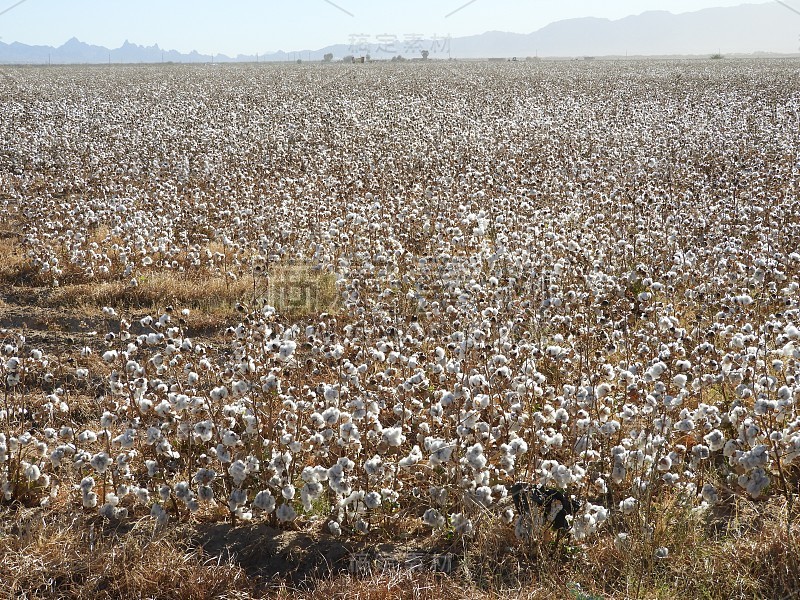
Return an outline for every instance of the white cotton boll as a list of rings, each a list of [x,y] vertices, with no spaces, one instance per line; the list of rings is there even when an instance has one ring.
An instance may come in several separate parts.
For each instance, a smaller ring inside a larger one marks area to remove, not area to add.
[[[508,443],[509,447],[511,448],[515,455],[520,456],[525,454],[528,450],[528,445],[526,441],[521,438],[515,438]]]
[[[278,356],[279,360],[284,361],[288,361],[295,351],[297,346],[296,342],[289,340],[285,340],[281,345],[278,352]]]
[[[765,445],[761,444],[756,446],[749,451],[742,453],[738,460],[739,464],[749,470],[759,467],[763,467],[768,465],[770,461],[769,452],[769,448]]]
[[[336,402],[339,396],[339,392],[334,386],[328,386],[325,388],[324,395],[325,400],[328,404],[332,404]]]
[[[621,426],[619,422],[615,420],[611,420],[601,424],[600,429],[601,433],[605,436],[611,436],[617,433]]]
[[[475,491],[475,496],[477,501],[484,506],[489,507],[492,503],[492,489],[487,486],[478,487]]]
[[[155,477],[158,472],[159,468],[158,462],[154,460],[146,460],[145,465],[147,469],[148,477],[152,478]]]
[[[437,466],[449,462],[451,457],[454,445],[443,440],[438,440],[438,439],[431,442],[429,449],[431,451],[430,460],[432,466]]]
[[[415,445],[409,455],[399,461],[398,462],[398,466],[406,468],[415,465],[423,459],[423,456],[419,447],[420,446]]]
[[[135,433],[136,433],[134,429],[127,429],[125,432],[116,437],[112,440],[112,444],[119,447],[124,450],[128,450],[134,447],[135,441]]]
[[[614,545],[617,550],[624,552],[629,550],[631,542],[627,533],[618,533],[614,539]]]
[[[274,510],[276,503],[274,496],[267,490],[262,490],[257,493],[252,503],[253,508],[256,508],[265,512],[266,513],[270,513]]]
[[[151,516],[155,517],[157,525],[162,527],[168,523],[169,516],[166,510],[164,510],[162,506],[158,504],[154,504],[151,509]]]
[[[400,447],[405,442],[406,438],[403,434],[401,427],[390,427],[384,429],[382,433],[382,439],[391,447]]]
[[[195,435],[203,442],[208,442],[212,439],[214,428],[213,422],[209,420],[199,422],[195,425],[193,430]]]
[[[602,477],[599,477],[594,480],[592,484],[594,489],[597,493],[601,495],[605,495],[608,490],[606,482]]]
[[[199,485],[197,491],[197,496],[200,501],[205,502],[210,502],[214,500],[214,495],[213,488],[207,485]]]
[[[41,475],[41,472],[38,466],[34,464],[28,464],[24,463],[24,473],[25,477],[28,482],[34,482],[38,480]]]
[[[98,495],[94,492],[83,493],[82,499],[82,503],[83,507],[88,509],[96,507],[98,502]]]
[[[483,446],[478,443],[468,448],[463,459],[475,470],[480,470],[484,468],[487,462],[487,458],[483,453]]]
[[[339,410],[335,407],[329,407],[320,415],[323,421],[323,425],[333,426],[340,420],[341,414]]]
[[[97,435],[94,431],[86,430],[78,435],[78,442],[83,444],[92,443],[97,440]]]
[[[311,483],[315,483],[320,481],[316,468],[310,466],[306,466],[301,473],[301,478],[304,482]]]
[[[341,528],[340,524],[336,521],[330,521],[328,524],[328,530],[332,535],[337,537],[341,535]]]
[[[624,500],[620,502],[619,507],[621,512],[625,515],[629,515],[635,512],[638,506],[638,502],[634,497],[629,497]]]
[[[283,497],[287,500],[292,500],[295,496],[296,490],[294,486],[289,483],[282,488],[281,493]]]
[[[381,495],[378,493],[373,491],[366,494],[363,499],[364,503],[368,509],[374,509],[378,508],[381,504]]]
[[[284,503],[278,509],[276,513],[277,518],[281,522],[289,522],[294,521],[297,515],[295,511],[290,504]]]
[[[673,377],[673,385],[681,389],[685,388],[688,379],[686,375],[682,374],[678,374]]]
[[[438,510],[433,508],[428,508],[423,515],[422,520],[425,525],[434,528],[440,528],[444,527],[446,523],[446,519]]]
[[[134,495],[140,504],[148,504],[150,500],[150,496],[149,491],[145,488],[138,488],[138,487],[134,489]]]
[[[239,436],[234,432],[230,430],[226,430],[222,437],[222,442],[224,445],[229,447],[234,446],[239,442]]]
[[[365,461],[364,466],[365,471],[369,477],[375,477],[380,475],[383,471],[382,465],[382,461],[380,457],[376,455],[371,459]]]
[[[490,396],[485,394],[476,394],[473,399],[473,406],[475,410],[482,410],[488,408],[490,401]]]
[[[467,536],[471,534],[473,530],[473,524],[471,520],[461,513],[455,513],[450,515],[450,520],[455,532],[461,535]]]
[[[220,402],[224,400],[228,397],[229,393],[227,388],[223,386],[219,386],[212,389],[209,395],[211,399],[216,403]]]
[[[745,489],[751,497],[755,499],[759,497],[766,487],[768,487],[771,481],[770,476],[761,468],[756,468],[748,475],[741,475],[738,479],[738,484]]]
[[[163,484],[159,486],[158,492],[160,497],[163,502],[167,502],[171,496],[171,489],[169,485]]]
[[[65,455],[65,451],[61,446],[51,452],[49,458],[51,465],[55,468],[59,467]],[[0,464],[4,462],[4,446],[0,446]]]
[[[725,439],[724,434],[720,431],[715,429],[710,432],[703,438],[706,443],[711,451],[717,451],[722,449],[725,445]]]
[[[235,460],[228,468],[228,472],[232,477],[236,486],[241,485],[241,484],[247,476],[247,471],[246,466],[244,462],[240,460]]]
[[[710,504],[716,504],[719,499],[718,494],[714,486],[710,483],[706,483],[702,488],[701,495],[704,500]]]
[[[91,457],[90,464],[99,474],[105,473],[107,467],[113,463],[113,459],[104,452],[100,452]]]

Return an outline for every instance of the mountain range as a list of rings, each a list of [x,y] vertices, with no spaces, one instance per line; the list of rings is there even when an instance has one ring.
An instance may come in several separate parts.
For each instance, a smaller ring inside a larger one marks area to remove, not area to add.
[[[422,50],[427,50],[430,58],[501,58],[520,57],[651,56],[772,53],[781,54],[800,54],[800,14],[777,2],[763,4],[745,4],[733,7],[705,9],[676,15],[666,11],[650,11],[616,20],[589,17],[557,21],[530,34],[523,34],[493,31],[474,36],[407,41],[402,39],[376,41],[367,37],[314,50],[282,51],[232,57],[219,54],[213,56],[196,52],[184,53],[155,46],[141,46],[127,41],[119,48],[111,49],[82,42],[74,38],[57,47],[0,42],[0,64],[136,63],[180,62],[184,63],[276,61],[303,60],[320,61],[327,53],[338,59],[352,55],[369,55],[374,59],[389,59],[396,56],[419,57]]]

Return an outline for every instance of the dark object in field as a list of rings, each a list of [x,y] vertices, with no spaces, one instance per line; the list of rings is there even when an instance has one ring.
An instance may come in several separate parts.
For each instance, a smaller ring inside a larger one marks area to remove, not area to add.
[[[559,502],[561,506],[551,524],[554,530],[565,531],[571,529],[567,517],[580,509],[580,503],[570,498],[561,491],[553,488],[547,488],[540,485],[533,485],[523,482],[519,482],[511,486],[510,490],[517,513],[522,517],[530,517],[531,511],[531,503],[535,504],[542,509],[545,516],[548,520],[554,503]]]

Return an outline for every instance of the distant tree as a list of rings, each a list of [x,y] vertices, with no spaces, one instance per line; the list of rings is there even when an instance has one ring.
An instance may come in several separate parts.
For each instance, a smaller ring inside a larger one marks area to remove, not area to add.
[[[333,53],[326,53],[323,58],[324,60],[324,62],[330,62],[332,61],[334,57]]]
[[[427,50],[422,50],[421,53],[423,60],[427,60],[429,56],[429,51]]]
[[[345,63],[351,63],[355,62],[355,58],[353,55],[350,55],[346,56],[341,60]]]

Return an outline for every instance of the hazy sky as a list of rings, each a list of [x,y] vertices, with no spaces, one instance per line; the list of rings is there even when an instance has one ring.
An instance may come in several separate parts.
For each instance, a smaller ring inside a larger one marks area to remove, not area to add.
[[[184,51],[197,50],[204,53],[249,54],[280,50],[316,49],[335,43],[351,43],[356,35],[363,39],[389,35],[401,40],[406,36],[461,36],[496,30],[529,33],[553,21],[572,17],[595,16],[615,19],[649,10],[667,10],[678,13],[716,6],[742,5],[743,0],[474,0],[285,0],[24,0],[0,16],[0,41],[33,44],[59,45],[74,36],[82,41],[115,48],[126,40],[143,45],[159,44],[163,48]],[[9,9],[20,0],[0,0],[0,12]],[[800,0],[783,0],[788,4],[800,9]],[[757,4],[772,0],[750,0]]]

